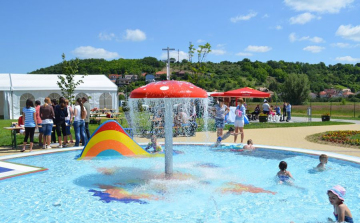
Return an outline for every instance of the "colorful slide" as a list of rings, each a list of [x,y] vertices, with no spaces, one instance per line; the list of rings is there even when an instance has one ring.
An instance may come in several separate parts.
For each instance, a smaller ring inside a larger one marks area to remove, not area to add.
[[[82,151],[82,152],[78,158],[78,160],[86,159],[88,160],[97,157],[112,156],[110,157],[119,156],[156,156],[161,154],[151,154],[139,146],[126,132],[118,122],[111,120],[109,120],[100,125],[92,135]]]

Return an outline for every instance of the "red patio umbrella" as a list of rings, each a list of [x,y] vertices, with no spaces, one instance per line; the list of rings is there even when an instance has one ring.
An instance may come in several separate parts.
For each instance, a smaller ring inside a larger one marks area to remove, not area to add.
[[[251,98],[269,98],[271,94],[263,92],[253,89],[254,88],[244,87],[246,88],[242,88],[235,90],[228,91],[223,93],[223,96],[226,97],[234,97]]]

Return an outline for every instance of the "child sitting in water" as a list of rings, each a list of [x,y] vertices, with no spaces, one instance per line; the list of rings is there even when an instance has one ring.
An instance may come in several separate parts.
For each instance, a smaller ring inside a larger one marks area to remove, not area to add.
[[[287,168],[287,163],[285,161],[281,161],[279,164],[279,168],[280,170],[277,174],[278,179],[280,184],[284,183],[288,183],[292,184],[292,183],[290,179],[290,178],[294,180],[294,179],[290,172],[286,170]]]
[[[348,207],[344,203],[344,199],[346,191],[342,186],[338,185],[336,185],[331,189],[327,191],[330,203],[334,206],[334,213],[336,221],[337,222],[348,222],[353,223],[353,220],[352,215]],[[333,222],[335,221],[332,221],[329,217],[329,221]]]
[[[253,150],[256,148],[253,146],[253,142],[250,138],[247,142],[247,145],[244,145],[243,149],[246,150]]]
[[[214,146],[215,147],[219,146],[220,145],[222,140],[224,140],[230,136],[231,135],[237,135],[241,133],[234,133],[235,129],[234,131],[234,127],[230,127],[228,131],[228,132],[225,133],[222,137],[218,137],[217,141]]]
[[[156,135],[152,135],[151,138],[151,142],[149,143],[148,144],[146,148],[144,149],[147,151],[152,148],[153,150],[151,151],[152,153],[161,152],[163,151],[161,146],[157,143],[157,139]]]
[[[320,171],[324,171],[326,169],[325,165],[326,165],[328,161],[328,156],[326,154],[322,154],[319,157],[319,161],[321,162],[317,165],[316,170]]]

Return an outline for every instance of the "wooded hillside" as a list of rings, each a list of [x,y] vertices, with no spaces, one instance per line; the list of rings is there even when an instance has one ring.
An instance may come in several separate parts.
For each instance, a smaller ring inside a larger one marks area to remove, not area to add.
[[[225,91],[242,87],[247,86],[253,87],[262,86],[268,87],[270,90],[277,91],[288,75],[292,73],[308,76],[311,91],[316,93],[321,91],[326,88],[349,88],[354,92],[360,91],[360,62],[355,65],[349,64],[339,64],[325,66],[325,63],[313,64],[297,62],[273,61],[262,62],[258,61],[250,61],[248,58],[241,61],[235,62],[223,61],[219,63],[207,62],[201,64],[205,66],[205,72],[201,74],[194,74],[191,70],[195,63],[190,63],[184,59],[181,63],[171,63],[172,73],[171,79],[184,80],[192,82],[208,91]],[[121,59],[109,61],[102,59],[86,59],[80,60],[79,69],[80,74],[130,74],[135,74],[139,75],[138,81],[127,86],[127,92],[146,83],[144,77],[140,77],[140,73],[154,73],[163,69],[167,64],[152,57],[146,57],[142,59]],[[62,64],[61,63],[31,72],[33,74],[58,74],[62,73]],[[180,76],[176,74],[179,71],[185,71],[185,74]]]

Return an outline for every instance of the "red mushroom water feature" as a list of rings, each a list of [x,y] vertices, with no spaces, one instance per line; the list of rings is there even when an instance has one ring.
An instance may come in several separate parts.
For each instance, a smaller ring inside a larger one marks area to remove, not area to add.
[[[182,81],[176,81],[171,80],[167,81],[153,82],[132,91],[130,95],[130,99],[163,99],[165,103],[165,163],[165,173],[167,177],[171,177],[173,173],[173,100],[169,99],[182,98],[207,98],[207,92],[191,83]]]

